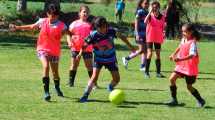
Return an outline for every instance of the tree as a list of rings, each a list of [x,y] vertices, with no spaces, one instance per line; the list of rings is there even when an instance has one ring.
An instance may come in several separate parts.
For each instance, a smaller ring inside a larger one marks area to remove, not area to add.
[[[44,10],[46,10],[49,4],[55,4],[60,10],[60,4],[61,0],[45,0]]]
[[[17,5],[17,11],[21,12],[26,11],[27,7],[27,1],[25,0],[18,0]]]

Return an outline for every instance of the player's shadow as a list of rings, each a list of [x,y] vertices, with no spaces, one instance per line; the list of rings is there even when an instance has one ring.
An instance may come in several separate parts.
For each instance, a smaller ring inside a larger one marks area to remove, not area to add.
[[[129,90],[134,91],[132,90],[141,91],[165,91],[167,90],[157,89],[153,89],[145,88],[147,89],[137,88],[118,88],[124,90]]]
[[[215,107],[209,106],[204,106],[206,107],[202,107],[205,109],[215,109]],[[198,107],[184,107],[184,108],[197,109],[202,109]]]
[[[173,107],[184,107],[185,105],[185,103],[180,103],[176,106],[171,106],[166,103],[160,102],[149,102],[145,101],[147,102],[137,101],[139,102],[131,101],[124,101],[124,104],[133,105],[142,105],[140,104],[154,105],[164,106]]]

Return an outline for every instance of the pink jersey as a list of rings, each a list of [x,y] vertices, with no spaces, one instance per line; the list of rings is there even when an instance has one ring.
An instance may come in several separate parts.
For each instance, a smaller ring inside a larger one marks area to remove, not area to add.
[[[52,27],[51,28],[49,19],[45,18],[44,22],[41,23],[41,29],[37,43],[37,51],[45,51],[49,54],[55,56],[60,56],[60,41],[62,36],[62,32],[64,28],[64,23],[59,21],[59,24],[56,26]]]
[[[197,51],[197,55],[196,55],[192,58],[188,60],[181,61],[176,63],[175,71],[182,73],[189,76],[197,76],[198,74],[198,68],[199,58],[198,53]],[[192,44],[195,43],[195,40],[190,40],[188,41],[187,41],[184,43],[180,45],[180,49],[178,53],[178,58],[183,58],[189,55],[189,52]]]
[[[162,14],[162,18],[160,20],[155,17],[156,16],[151,15],[151,16],[146,28],[146,41],[149,42],[160,43],[161,45],[164,41],[164,32],[163,34],[165,23],[165,18]]]
[[[71,50],[74,51],[80,51],[80,50],[84,44],[84,39],[89,36],[92,29],[91,23],[90,25],[89,23],[78,20],[74,21],[70,26],[70,28],[69,28],[72,33],[71,41],[72,45]],[[84,52],[92,52],[93,48],[92,50],[92,45],[89,45],[85,50],[84,48]]]

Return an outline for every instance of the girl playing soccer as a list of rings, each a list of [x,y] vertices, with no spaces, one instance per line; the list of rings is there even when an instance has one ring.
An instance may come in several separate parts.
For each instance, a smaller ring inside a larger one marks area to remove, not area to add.
[[[92,29],[92,25],[89,23],[87,21],[89,14],[90,10],[89,10],[88,6],[81,6],[79,12],[79,16],[80,18],[72,23],[69,28],[69,30],[71,33],[71,37],[69,36],[67,37],[67,41],[69,46],[71,49],[71,63],[69,75],[69,86],[72,87],[74,86],[74,82],[78,66],[79,66],[80,58],[82,55],[84,60],[84,61],[86,68],[87,68],[89,77],[91,77],[92,73],[92,68],[93,70],[92,63],[92,47],[90,44],[80,55],[79,53],[84,43],[84,38],[86,38],[90,33]]]
[[[182,26],[182,33],[184,38],[182,40],[180,45],[170,57],[170,60],[176,62],[176,66],[174,71],[171,75],[169,79],[171,84],[170,87],[170,88],[172,99],[168,104],[171,105],[176,105],[178,104],[177,97],[176,98],[177,93],[176,80],[181,77],[185,78],[187,84],[187,88],[192,95],[197,99],[199,107],[203,107],[205,105],[205,101],[200,95],[197,89],[195,89],[192,85],[195,83],[198,73],[199,56],[197,48],[197,44],[196,42],[200,39],[200,35],[198,31],[196,30],[195,29],[193,25],[189,24],[186,24]]]
[[[44,87],[44,94],[45,92],[44,99],[48,102],[51,98],[49,91],[49,82],[50,80],[49,75],[49,71],[51,67],[54,82],[55,86],[55,89],[57,93],[57,95],[63,97],[63,94],[60,88],[60,79],[58,69],[59,60],[60,52],[60,41],[62,36],[67,30],[67,28],[65,24],[59,20],[58,19],[58,18],[60,11],[54,4],[50,4],[48,7],[47,12],[47,18],[42,18],[38,20],[35,24],[21,26],[11,25],[11,30],[30,30],[40,28],[40,32],[37,43],[37,54],[42,64],[43,68],[43,75],[42,80]]]
[[[145,69],[145,75],[148,79],[150,77],[149,70],[152,54],[153,47],[154,45],[156,55],[156,59],[155,61],[157,70],[157,74],[156,76],[160,78],[160,77],[164,77],[161,73],[161,62],[160,57],[161,45],[164,41],[164,32],[163,34],[165,23],[165,19],[164,15],[161,14],[159,10],[160,10],[160,3],[157,1],[153,1],[151,5],[151,9],[149,13],[145,19],[145,23],[147,24],[146,33],[147,51],[147,57]]]
[[[126,43],[126,44],[132,51],[135,50],[128,41],[125,37],[115,31],[115,30],[108,27],[108,24],[105,18],[103,17],[97,17],[95,20],[95,26],[96,30],[91,33],[87,38],[85,41],[88,45],[93,45],[94,59],[94,63],[93,74],[90,79],[88,83],[87,87],[83,95],[80,100],[80,102],[87,102],[88,98],[89,95],[98,78],[99,75],[102,67],[104,66],[106,68],[110,71],[112,76],[112,80],[110,84],[108,86],[108,90],[111,91],[113,90],[115,86],[119,83],[120,79],[120,77],[117,64],[116,54],[115,50],[114,41],[113,41],[117,36],[122,39],[122,41]],[[87,47],[85,45],[85,47],[83,49]]]
[[[138,45],[139,49],[135,52],[130,54],[129,56],[125,57],[122,58],[123,64],[127,70],[127,68],[129,60],[133,59],[134,58],[139,55],[141,55],[141,63],[140,70],[143,71],[145,67],[146,50],[146,24],[144,22],[145,18],[148,14],[149,0],[139,0],[136,13],[135,26],[136,42]]]

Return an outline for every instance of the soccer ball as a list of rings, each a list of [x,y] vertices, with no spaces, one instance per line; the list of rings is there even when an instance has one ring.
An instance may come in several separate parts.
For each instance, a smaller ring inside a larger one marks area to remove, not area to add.
[[[116,105],[117,105],[121,104],[124,100],[125,99],[125,95],[123,91],[119,89],[116,89],[114,90],[110,93],[109,98],[110,102]]]

